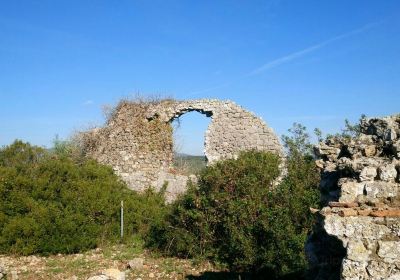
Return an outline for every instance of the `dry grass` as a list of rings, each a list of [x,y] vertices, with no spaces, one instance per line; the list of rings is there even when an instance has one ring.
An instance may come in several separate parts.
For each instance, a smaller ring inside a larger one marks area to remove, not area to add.
[[[216,271],[215,267],[207,262],[196,262],[174,258],[166,258],[155,255],[141,248],[141,244],[134,244],[130,246],[126,245],[118,245],[89,251],[83,254],[63,255],[58,255],[46,257],[32,256],[23,257],[11,256],[0,256],[0,263],[4,264],[10,275],[12,270],[17,273],[18,279],[23,280],[60,279],[86,279],[91,276],[100,274],[103,270],[111,268],[116,268],[122,271],[126,271],[126,280],[133,279],[184,279],[189,276],[195,276],[207,271]],[[128,261],[136,257],[144,258],[144,264],[142,270],[129,270],[127,267]]]

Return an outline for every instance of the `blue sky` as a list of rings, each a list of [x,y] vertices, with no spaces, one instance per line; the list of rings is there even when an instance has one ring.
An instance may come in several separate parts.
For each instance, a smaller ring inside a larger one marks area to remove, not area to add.
[[[369,116],[386,115],[400,112],[400,0],[375,1],[361,0],[304,1],[284,0],[258,1],[215,1],[121,0],[117,1],[5,0],[0,2],[0,145],[7,145],[17,138],[36,144],[50,146],[56,134],[65,139],[74,131],[101,124],[103,120],[101,108],[103,104],[115,104],[119,99],[134,94],[171,96],[178,99],[199,98],[231,99],[260,116],[279,134],[285,133],[293,122],[301,122],[311,129],[318,127],[329,134],[342,128],[345,117],[354,121],[363,113]],[[178,133],[183,140],[183,152],[198,154],[202,151],[203,134],[208,121],[205,117],[192,113],[182,118],[182,126]]]

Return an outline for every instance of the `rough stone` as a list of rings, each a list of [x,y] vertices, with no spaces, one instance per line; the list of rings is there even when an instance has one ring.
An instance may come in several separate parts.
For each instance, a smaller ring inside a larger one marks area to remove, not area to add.
[[[381,118],[363,119],[360,124],[361,134],[351,139],[333,138],[321,143],[319,148],[314,149],[319,152],[318,165],[321,169],[321,183],[320,187],[323,204],[328,206],[322,208],[312,236],[305,247],[314,252],[307,252],[307,256],[312,256],[309,263],[312,269],[317,270],[315,279],[322,279],[317,275],[332,275],[332,269],[323,260],[329,259],[332,263],[331,267],[337,268],[340,263],[342,268],[334,273],[340,273],[340,280],[358,279],[373,280],[400,279],[400,195],[399,172],[400,168],[399,157],[400,115]],[[326,183],[327,174],[335,174],[335,180],[330,180]],[[341,151],[337,158],[333,155],[336,148]],[[335,189],[340,189],[339,194],[334,193]],[[336,256],[332,260],[329,256]],[[346,253],[340,253],[344,249]],[[341,257],[342,261],[336,259]]]
[[[111,280],[125,280],[125,272],[119,270],[115,268],[110,268],[103,271],[102,274],[106,276]]]
[[[376,146],[374,145],[368,145],[363,148],[363,155],[367,157],[370,157],[375,155],[376,153]]]
[[[397,171],[394,165],[392,164],[387,164],[383,166],[380,166],[379,169],[379,176],[380,180],[388,182],[394,182],[397,177]]]
[[[369,239],[373,240],[377,240],[383,237],[387,234],[390,234],[390,229],[384,225],[378,223],[384,220],[378,220],[382,218],[364,217],[365,216],[354,217],[341,217],[337,215],[327,215],[324,221],[325,225],[323,226],[328,234],[336,236],[340,239],[350,238],[353,237]]]
[[[380,241],[379,240],[378,245],[379,248],[377,253],[379,257],[383,258],[385,262],[390,263],[397,262],[395,261],[400,261],[400,241]]]
[[[360,181],[370,181],[374,180],[374,179],[377,175],[377,170],[376,168],[367,166],[362,169],[360,174],[359,177]]]
[[[338,183],[339,187],[341,191],[339,199],[340,202],[349,202],[354,201],[356,200],[358,195],[363,195],[364,185],[363,183],[359,183],[355,180],[349,180],[347,179],[343,181]]]
[[[0,263],[0,279],[4,279],[6,276],[6,271],[3,265]]]
[[[88,280],[111,280],[108,276],[104,275],[94,275],[96,276],[92,276],[87,279]]]
[[[370,279],[366,270],[367,262],[360,262],[347,259],[344,259],[342,265],[342,275],[341,279],[352,280],[359,280]]]
[[[143,268],[144,260],[143,258],[135,258],[131,260],[128,263],[128,268],[132,269],[133,270],[139,270]]]
[[[224,159],[237,157],[238,153],[245,150],[258,150],[274,152],[283,157],[283,149],[276,134],[268,127],[264,121],[248,111],[230,101],[222,101],[213,99],[187,100],[186,101],[166,100],[151,102],[133,102],[123,101],[115,109],[108,120],[106,126],[82,133],[80,138],[85,154],[104,164],[112,166],[115,172],[128,184],[131,189],[142,191],[151,186],[158,190],[167,182],[166,194],[169,201],[175,199],[178,194],[186,190],[186,184],[188,177],[177,173],[174,169],[173,164],[174,152],[172,121],[185,113],[192,111],[197,111],[211,118],[210,124],[205,134],[205,154],[208,164]]]
[[[398,186],[397,184],[379,181],[374,181],[376,182],[367,182],[364,187],[365,195],[366,193],[366,198],[372,199],[375,198],[385,198],[396,197],[398,193]]]
[[[371,211],[369,215],[375,217],[400,217],[400,209],[384,209],[386,210],[381,210]]]
[[[362,242],[358,240],[353,240],[355,241],[349,241],[347,245],[347,257],[349,260],[358,261],[368,261],[371,253],[369,250],[367,250]]]

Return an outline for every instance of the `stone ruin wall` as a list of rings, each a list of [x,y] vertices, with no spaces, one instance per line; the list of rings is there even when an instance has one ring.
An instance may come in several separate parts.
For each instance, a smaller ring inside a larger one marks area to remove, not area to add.
[[[197,111],[211,118],[210,124],[205,134],[205,155],[209,164],[222,159],[235,157],[240,151],[252,149],[275,152],[283,156],[282,148],[276,135],[262,120],[231,101],[223,101],[208,99],[182,101],[164,100],[157,102],[121,102],[116,108],[106,125],[102,128],[98,128],[84,134],[84,147],[86,154],[104,164],[112,166],[116,173],[133,189],[141,191],[151,186],[158,190],[163,186],[164,182],[168,182],[166,193],[167,200],[170,201],[186,189],[187,176],[177,174],[173,169],[173,134],[171,122],[183,114],[192,111]]]
[[[400,166],[400,115],[380,119],[376,118],[361,120],[361,134],[356,138],[347,140],[331,139],[322,144],[315,151],[320,158],[316,163],[321,169],[321,188],[322,203],[326,206],[318,213],[319,221],[313,234],[309,239],[306,249],[313,269],[317,279],[341,279],[345,280],[368,279],[400,279],[400,186],[399,182]],[[337,270],[335,275],[335,266]]]

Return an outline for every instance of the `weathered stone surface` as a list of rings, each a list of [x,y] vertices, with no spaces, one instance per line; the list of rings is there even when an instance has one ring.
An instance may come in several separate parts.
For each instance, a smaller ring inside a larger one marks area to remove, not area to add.
[[[362,169],[360,174],[359,177],[360,181],[370,181],[374,180],[374,179],[377,175],[377,170],[376,168],[367,166]]]
[[[332,207],[343,207],[347,208],[358,207],[359,205],[358,203],[353,201],[349,202],[341,202],[331,201],[333,202],[329,202],[329,206]]]
[[[323,236],[327,234],[333,238],[327,239],[315,237],[308,240],[318,240],[318,244],[306,246],[315,252],[307,252],[313,259],[309,261],[313,268],[318,270],[317,275],[329,275],[330,270],[324,262],[318,263],[319,255],[324,256],[334,255],[338,250],[345,248],[346,254],[342,255],[341,280],[358,279],[379,280],[396,279],[400,280],[400,192],[399,177],[400,165],[399,161],[400,151],[400,115],[382,118],[364,119],[360,124],[361,134],[353,139],[347,139],[333,138],[320,145],[318,165],[321,169],[321,186],[322,202],[329,206],[319,211],[321,220],[316,226],[316,232]],[[330,181],[329,188],[325,181],[326,174],[334,174],[339,177]],[[341,153],[336,157],[332,155],[337,148]],[[334,193],[334,189],[340,189],[339,194]],[[336,167],[336,170],[328,169],[328,166]],[[321,248],[325,248],[326,252],[322,252]]]
[[[144,260],[143,258],[135,258],[131,260],[128,263],[128,268],[134,270],[139,270],[143,268]]]
[[[338,212],[339,216],[343,217],[356,216],[358,215],[358,213],[356,209],[343,209]]]
[[[400,217],[400,209],[385,209],[383,210],[379,210],[371,211],[369,215],[375,217]]]
[[[338,185],[340,189],[340,193],[339,202],[352,202],[356,200],[358,195],[362,195],[364,190],[364,184],[360,183],[355,180],[350,180],[346,178],[345,180],[339,180],[339,181]]]
[[[167,182],[167,200],[171,201],[180,193],[185,191],[188,177],[176,173],[173,167],[173,139],[171,121],[190,111],[197,111],[211,118],[211,122],[205,134],[205,156],[210,164],[222,159],[235,158],[241,150],[255,150],[270,151],[283,156],[283,150],[278,138],[271,128],[267,126],[265,122],[250,112],[230,101],[223,101],[211,99],[201,99],[184,101],[166,100],[154,102],[122,102],[118,105],[105,126],[82,134],[82,145],[87,156],[91,157],[104,164],[112,166],[115,172],[134,190],[142,191],[151,186],[159,190]]]
[[[372,261],[368,264],[367,269],[367,271],[370,276],[374,278],[372,279],[382,280],[387,279],[390,273],[390,264],[380,262],[376,261]]]
[[[376,198],[385,198],[396,197],[398,193],[398,185],[394,183],[391,183],[379,181],[374,181],[376,182],[367,182],[365,185],[364,190],[367,198],[371,199]]]
[[[0,263],[0,279],[4,279],[6,276],[6,271],[2,263]]]
[[[101,274],[102,275],[97,275],[89,277],[87,280],[111,280],[108,276]]]
[[[341,279],[352,280],[359,280],[370,279],[366,270],[367,262],[363,262],[355,261],[347,259],[344,259],[342,264],[342,268]]]
[[[369,250],[367,250],[363,243],[359,240],[352,240],[348,242],[347,247],[347,257],[349,260],[358,261],[368,261],[371,253]]]
[[[379,176],[380,180],[388,182],[394,182],[397,177],[397,172],[394,164],[387,164],[386,165],[380,166],[379,169]]]
[[[376,153],[376,146],[374,145],[368,145],[363,148],[363,155],[367,157],[370,157],[375,155]]]
[[[387,234],[391,234],[389,228],[379,223],[383,222],[383,218],[377,218],[360,216],[354,217],[341,217],[337,215],[327,215],[324,221],[324,228],[328,234],[336,236],[340,239],[350,238],[353,237],[369,239],[374,240],[378,240]]]
[[[398,262],[400,261],[400,241],[379,241],[378,244],[378,251],[377,253],[379,257],[383,258],[385,262],[389,263]]]

